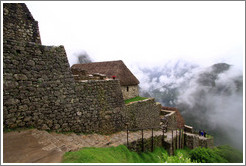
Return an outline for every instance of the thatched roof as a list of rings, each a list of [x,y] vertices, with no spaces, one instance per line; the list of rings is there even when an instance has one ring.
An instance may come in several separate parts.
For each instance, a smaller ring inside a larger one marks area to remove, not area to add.
[[[117,77],[115,78],[120,80],[120,84],[124,86],[134,85],[138,85],[139,83],[138,79],[136,78],[123,62],[124,61],[119,60],[117,61],[98,62],[82,64],[75,64],[70,68],[74,69],[78,69],[85,70],[90,74],[96,73],[105,74],[108,78],[112,78],[112,76],[116,76]]]

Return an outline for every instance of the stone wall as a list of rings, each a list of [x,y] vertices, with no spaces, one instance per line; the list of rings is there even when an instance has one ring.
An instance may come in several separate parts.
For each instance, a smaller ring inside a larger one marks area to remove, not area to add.
[[[170,148],[170,144],[169,144],[165,142],[164,144],[163,137],[164,136],[160,135],[158,136],[154,136],[153,139],[153,146],[154,148],[159,147],[165,147],[163,148],[168,149]],[[139,139],[131,142],[129,142],[128,146],[125,144],[128,148],[129,150],[137,152],[142,152],[142,139]],[[145,138],[143,139],[144,145],[143,143],[144,149],[143,147],[144,152],[151,152],[152,148],[152,139],[151,137],[149,138]]]
[[[124,126],[123,118],[121,113],[124,108],[123,98],[118,80],[102,81],[98,81],[87,83],[76,83],[71,73],[64,47],[50,47],[32,43],[4,40],[3,45],[3,117],[3,124],[5,128],[28,127],[32,126],[41,129],[63,131],[88,132],[95,132],[110,133],[121,130]]]
[[[119,131],[125,128],[125,121],[129,123],[131,128],[135,128],[158,127],[160,122],[159,113],[161,109],[161,105],[154,102],[154,99],[149,99],[132,103],[125,106],[119,80],[113,80],[75,81],[71,72],[64,47],[43,46],[41,43],[37,21],[35,21],[25,4],[15,3],[4,3],[3,6],[3,124],[4,128],[33,127],[40,129],[47,130],[85,132],[97,132],[107,134]],[[138,86],[129,86],[128,90],[130,98],[138,95]]]
[[[165,110],[170,113],[164,116],[168,119],[168,129],[177,129],[177,123],[176,112],[175,111],[171,111]]]
[[[179,142],[179,135],[176,136],[175,131],[173,134],[173,139],[172,139],[167,142],[166,140],[167,138],[166,134],[164,140],[162,135],[153,136],[153,147],[154,149],[157,147],[162,147],[167,151],[169,155],[173,155],[175,150],[178,149],[185,147],[184,146],[184,140],[182,139],[181,138]],[[142,150],[145,152],[150,152],[152,149],[152,138],[150,137],[148,138],[144,138],[143,141],[143,150],[142,147],[142,140],[141,138],[139,139],[128,143],[128,146],[125,144],[128,148],[129,150],[137,152],[142,152]]]
[[[140,128],[144,128],[159,127],[160,125],[160,116],[159,116],[161,108],[161,104],[154,101],[154,98],[150,98],[141,101],[131,102],[133,103],[126,104],[126,120],[128,123],[129,129]]]
[[[177,123],[177,115],[176,111],[167,110],[163,110],[163,108],[160,112],[160,117],[162,122],[165,123],[166,123],[167,120],[167,128],[168,130],[172,129],[173,130],[178,128]]]
[[[213,138],[207,138],[197,135],[198,134],[185,133],[184,136],[185,141],[183,142],[185,142],[185,146],[186,146],[191,149],[193,149],[197,147],[213,148],[212,147],[214,146],[214,142]]]
[[[185,122],[185,121],[181,114],[180,113],[180,112],[177,108],[173,107],[168,107],[162,106],[162,110],[171,111],[175,111],[176,123],[177,123],[176,127],[180,129],[183,128],[184,128]]]
[[[138,85],[133,85],[135,86],[121,86],[121,88],[123,95],[124,100],[136,97],[137,96],[139,96],[139,89]]]
[[[90,80],[84,81],[76,82],[76,86],[75,89],[81,105],[82,111],[78,114],[82,114],[83,118],[83,122],[87,124],[86,132],[91,130],[102,133],[111,133],[125,129],[125,120],[124,115],[125,107],[123,98],[122,93],[120,89],[120,84],[119,80]]]
[[[67,131],[73,128],[78,131],[80,130],[79,124],[76,123],[75,117],[70,118],[69,116],[77,115],[75,113],[79,110],[78,101],[74,92],[75,83],[71,74],[65,51],[63,46],[57,47],[51,47],[30,43],[10,41],[11,40],[4,40],[3,45],[3,104],[4,126],[9,128],[22,127],[28,127],[32,126],[44,129],[60,129]]]
[[[32,42],[36,43],[41,44],[40,36],[39,32],[38,23],[39,22],[35,21],[33,17],[24,3],[3,3],[3,38],[13,40],[25,42]]]

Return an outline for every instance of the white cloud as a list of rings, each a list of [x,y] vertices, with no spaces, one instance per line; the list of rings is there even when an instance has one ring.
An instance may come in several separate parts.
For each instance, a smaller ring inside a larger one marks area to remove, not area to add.
[[[241,66],[242,61],[233,61],[232,58],[223,58],[226,57],[233,57],[241,60],[244,54],[245,38],[245,2],[177,2],[97,2],[27,2],[28,6],[35,18],[39,22],[42,42],[48,45],[65,45],[70,63],[73,62],[73,52],[80,50],[86,50],[90,56],[97,61],[114,60],[121,59],[128,64],[133,63],[137,63],[155,65],[167,62],[169,60],[183,58],[198,63],[208,65],[222,59],[228,62],[228,60]],[[233,54],[232,50],[236,50],[238,54]]]

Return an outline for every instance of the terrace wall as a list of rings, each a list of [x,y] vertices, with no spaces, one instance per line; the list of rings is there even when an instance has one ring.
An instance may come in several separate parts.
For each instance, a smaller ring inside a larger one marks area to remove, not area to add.
[[[75,82],[70,69],[64,47],[63,46],[55,47],[50,47],[32,43],[4,40],[3,45],[3,105],[4,127],[8,128],[25,127],[34,127],[46,130],[68,131],[83,132],[91,132],[110,133],[122,130],[124,127],[124,119],[123,114],[125,107],[120,85],[118,80],[81,82]]]
[[[128,127],[131,129],[136,128],[144,128],[159,127],[160,125],[160,116],[161,104],[154,101],[154,98],[150,98],[141,101],[131,102],[133,103],[126,104],[126,114],[125,116],[128,123]]]

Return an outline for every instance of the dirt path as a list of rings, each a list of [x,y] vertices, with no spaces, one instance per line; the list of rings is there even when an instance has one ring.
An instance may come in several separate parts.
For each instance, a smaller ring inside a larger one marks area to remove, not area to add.
[[[3,134],[3,162],[6,163],[61,163],[63,154],[68,151],[75,151],[81,148],[86,147],[102,147],[117,146],[126,143],[126,132],[124,131],[120,132],[110,135],[88,134],[84,135],[77,135],[73,133],[67,134],[59,134],[54,132],[50,132],[33,129],[28,130],[9,132]],[[136,140],[141,138],[141,131],[137,132],[129,132],[129,142]],[[144,131],[144,138],[148,138],[151,137],[151,131]],[[171,132],[165,133],[167,136],[166,142],[171,140]],[[154,131],[154,135],[160,135],[163,133],[160,131]]]

